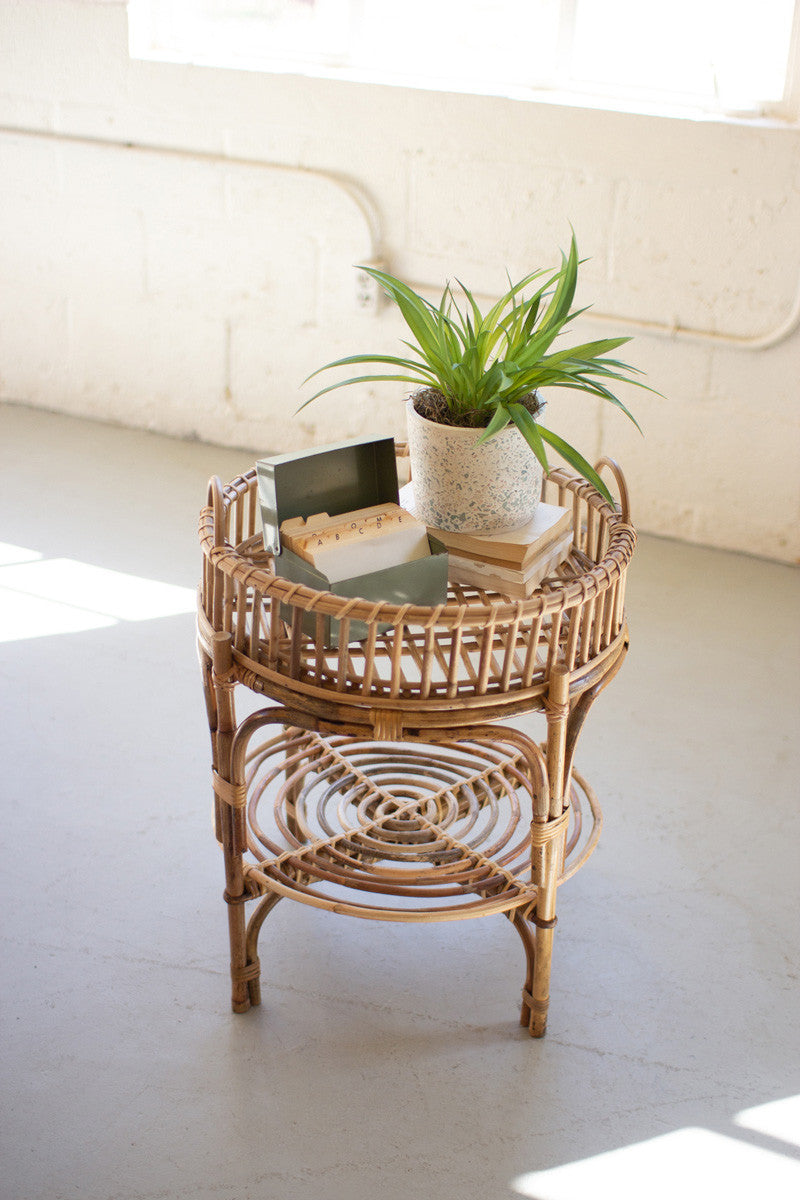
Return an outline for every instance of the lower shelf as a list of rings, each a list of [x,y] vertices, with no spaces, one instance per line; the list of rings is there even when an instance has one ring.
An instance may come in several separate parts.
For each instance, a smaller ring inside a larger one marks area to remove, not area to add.
[[[530,821],[533,803],[531,784],[518,748],[495,726],[482,738],[457,743],[379,742],[288,729],[251,750],[248,760],[248,854],[245,865],[246,882],[253,893],[276,898],[286,896],[309,905],[364,918],[405,922],[448,921],[529,908],[536,900],[536,888],[531,881]],[[575,775],[570,792],[570,819],[562,881],[575,873],[591,854],[598,840],[602,818],[596,797],[582,777]]]

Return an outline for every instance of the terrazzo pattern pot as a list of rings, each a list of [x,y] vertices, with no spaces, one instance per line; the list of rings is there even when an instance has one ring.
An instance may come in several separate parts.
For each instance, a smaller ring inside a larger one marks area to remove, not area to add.
[[[430,421],[418,414],[410,399],[406,404],[409,451],[417,517],[428,525],[456,532],[490,534],[520,528],[532,519],[540,498],[542,479],[541,465],[515,426],[510,425],[484,444],[478,444],[480,429],[447,426]]]

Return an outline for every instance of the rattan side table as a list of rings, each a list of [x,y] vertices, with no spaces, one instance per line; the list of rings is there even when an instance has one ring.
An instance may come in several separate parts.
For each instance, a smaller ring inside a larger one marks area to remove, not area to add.
[[[616,480],[621,503],[612,508],[592,486],[560,469],[545,478],[544,500],[573,507],[574,535],[570,557],[530,599],[513,601],[475,587],[451,585],[447,603],[434,608],[389,605],[314,591],[276,576],[262,542],[254,470],[224,485],[214,477],[200,521],[203,569],[199,600],[198,643],[210,728],[217,837],[223,851],[231,949],[232,1007],[239,1013],[260,1002],[259,932],[268,913],[284,896],[334,912],[387,921],[447,921],[502,913],[515,924],[527,956],[520,1022],[537,1038],[545,1033],[558,886],[582,866],[598,841],[602,813],[592,790],[573,768],[576,741],[591,704],[620,668],[626,652],[625,581],[635,543],[625,482],[616,464],[602,460]],[[541,745],[506,722],[510,717],[542,711],[547,733]],[[238,720],[234,698],[238,687],[265,698],[264,706]],[[326,614],[341,621],[340,646],[327,649],[321,632]],[[348,622],[365,622],[368,633],[363,641],[347,643]],[[309,636],[306,613],[317,614],[317,637]]]

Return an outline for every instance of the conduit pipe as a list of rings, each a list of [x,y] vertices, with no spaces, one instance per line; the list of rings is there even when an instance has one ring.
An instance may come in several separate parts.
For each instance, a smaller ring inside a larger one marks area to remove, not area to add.
[[[590,307],[583,315],[582,319],[613,323],[618,327],[624,326],[641,332],[680,340],[698,342],[735,349],[758,351],[769,349],[786,340],[800,325],[800,283],[799,279],[795,298],[787,315],[777,326],[761,335],[743,336],[714,332],[681,325],[677,322],[670,325],[601,313],[593,313]]]
[[[275,161],[260,160],[221,152],[190,149],[99,137],[52,130],[36,130],[0,125],[0,134],[61,141],[74,144],[124,150],[147,154],[159,154],[175,158],[248,168],[298,173],[324,179],[347,195],[359,211],[366,224],[370,240],[370,259],[380,262],[383,258],[383,236],[381,215],[374,199],[363,185],[349,176],[325,169]],[[734,335],[682,325],[678,322],[663,323],[587,310],[583,315],[585,319],[633,329],[648,335],[751,351],[767,350],[783,342],[800,327],[800,276],[795,297],[788,313],[773,329],[758,335]],[[433,285],[419,283],[410,285],[421,291],[434,290]]]
[[[114,139],[58,131],[30,129],[0,125],[0,134],[51,140],[72,144],[149,154],[212,164],[305,174],[325,180],[346,194],[355,205],[367,226],[370,243],[370,258],[378,259],[382,253],[381,218],[374,200],[361,183],[342,173],[302,165],[254,159],[221,151],[208,151]]]

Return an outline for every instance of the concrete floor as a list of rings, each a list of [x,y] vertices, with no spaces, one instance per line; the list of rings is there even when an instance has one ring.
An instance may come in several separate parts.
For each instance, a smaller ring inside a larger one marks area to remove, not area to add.
[[[253,456],[8,406],[0,408],[1,540],[41,557],[9,551],[0,573],[6,604],[0,649],[3,840],[2,1200],[363,1200],[474,1200],[763,1195],[771,1200],[800,1196],[800,1003],[798,999],[798,648],[800,571],[748,558],[642,537],[628,590],[633,649],[620,676],[599,701],[584,732],[578,763],[601,797],[607,822],[596,855],[560,894],[549,1031],[543,1042],[530,1041],[516,1025],[523,966],[518,936],[503,918],[419,927],[363,922],[284,902],[270,917],[262,938],[264,1003],[244,1017],[230,1014],[221,861],[212,833],[208,743],[190,611],[199,566],[195,520],[211,472],[227,477],[251,465]],[[125,606],[137,585],[152,615]],[[85,580],[106,590],[86,611]]]

